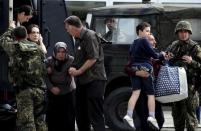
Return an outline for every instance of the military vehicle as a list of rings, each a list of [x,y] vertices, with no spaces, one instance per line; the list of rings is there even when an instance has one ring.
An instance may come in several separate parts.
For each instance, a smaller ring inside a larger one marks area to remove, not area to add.
[[[120,131],[129,130],[125,124],[122,119],[126,112],[127,104],[129,98],[131,94],[131,85],[129,77],[124,73],[124,67],[128,60],[128,56],[129,48],[133,41],[137,36],[135,29],[140,22],[145,21],[151,24],[151,31],[157,39],[157,47],[161,50],[165,50],[168,45],[176,38],[174,31],[177,22],[181,20],[188,20],[192,25],[192,39],[200,42],[201,40],[200,34],[201,30],[199,27],[201,26],[201,16],[199,15],[201,12],[201,7],[193,7],[169,5],[165,5],[150,3],[146,4],[141,4],[117,5],[109,7],[103,7],[91,9],[88,14],[86,20],[89,25],[90,29],[95,30],[96,32],[104,37],[104,36],[108,30],[105,23],[107,19],[113,19],[116,23],[116,33],[113,33],[112,39],[108,43],[104,44],[105,61],[105,65],[108,79],[106,88],[105,93],[105,115],[108,126],[115,131],[120,130]],[[140,122],[136,118],[136,123]]]
[[[117,32],[115,36],[116,38],[109,41],[104,44],[105,61],[105,65],[108,79],[105,91],[105,114],[107,125],[114,131],[129,131],[128,127],[124,124],[122,119],[126,112],[127,103],[131,93],[131,85],[129,77],[124,72],[124,65],[127,63],[129,46],[136,37],[135,28],[138,23],[142,21],[148,21],[152,26],[152,33],[156,36],[158,44],[157,45],[159,49],[164,50],[175,38],[174,29],[177,22],[182,19],[190,21],[192,24],[193,31],[192,38],[200,43],[201,39],[200,34],[201,18],[201,7],[169,6],[149,3],[150,4],[120,5],[91,9],[87,15],[87,19],[86,20],[90,28],[103,36],[108,30],[105,24],[105,20],[108,18],[114,18],[116,22]],[[73,54],[73,40],[64,29],[63,21],[67,16],[68,13],[66,7],[65,0],[13,0],[13,7],[9,4],[12,0],[0,0],[0,34],[2,34],[8,27],[9,20],[13,14],[12,10],[21,5],[27,4],[32,6],[34,10],[33,17],[30,22],[25,24],[35,23],[40,26],[44,42],[48,50],[48,54],[49,56],[52,52],[54,45],[57,41],[65,41],[68,45],[71,54]],[[8,103],[12,103],[14,96],[14,90],[8,81],[8,58],[5,52],[0,48],[0,59],[1,63],[0,70],[0,104]],[[12,131],[15,125],[15,117],[5,117],[9,114],[3,114],[0,109],[0,123],[6,127],[5,129]],[[139,122],[138,117],[135,121]]]

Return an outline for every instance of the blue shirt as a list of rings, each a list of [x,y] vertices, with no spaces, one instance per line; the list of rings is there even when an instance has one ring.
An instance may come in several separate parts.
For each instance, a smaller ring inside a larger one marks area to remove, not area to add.
[[[163,55],[159,53],[156,53],[155,51],[149,42],[146,38],[138,38],[137,40],[136,38],[130,48],[130,52],[129,52],[131,57],[131,61],[132,65],[135,65],[141,63],[143,65],[151,66],[152,65],[151,62],[151,58],[158,59],[164,59]]]

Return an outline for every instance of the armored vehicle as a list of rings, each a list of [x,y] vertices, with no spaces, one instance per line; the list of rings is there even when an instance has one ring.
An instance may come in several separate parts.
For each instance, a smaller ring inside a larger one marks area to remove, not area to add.
[[[200,34],[201,18],[201,7],[169,6],[157,4],[136,4],[134,5],[118,5],[110,7],[104,7],[91,9],[87,15],[86,21],[90,29],[94,30],[101,35],[104,36],[109,29],[105,26],[106,19],[113,18],[116,23],[116,33],[112,35],[112,39],[104,44],[105,61],[105,65],[108,79],[105,91],[105,115],[108,126],[114,131],[129,131],[128,127],[124,124],[122,119],[126,112],[127,104],[129,98],[131,94],[131,85],[129,77],[124,72],[124,65],[127,63],[129,46],[136,37],[135,29],[136,25],[142,21],[148,21],[152,26],[152,32],[157,39],[158,44],[157,45],[162,51],[175,39],[174,30],[176,24],[180,19],[190,21],[192,25],[192,38],[200,43],[201,39]],[[73,39],[65,32],[63,21],[67,16],[68,12],[67,12],[65,0],[13,0],[13,7],[8,5],[11,0],[0,0],[0,35],[8,28],[9,18],[9,11],[23,4],[31,5],[34,10],[33,18],[31,20],[28,24],[32,23],[39,24],[44,41],[48,51],[49,56],[52,52],[54,45],[57,41],[65,41],[68,45],[71,54],[73,54]],[[6,103],[13,104],[14,91],[8,80],[8,58],[5,52],[0,48],[0,59],[1,63],[0,70],[0,105]],[[4,125],[6,130],[14,130],[15,126],[15,117],[9,117],[4,111],[0,110],[0,115],[1,131]],[[139,121],[137,117],[136,119],[137,123]]]
[[[188,20],[192,25],[192,39],[200,42],[201,40],[200,34],[201,30],[199,27],[201,26],[201,16],[199,15],[201,12],[201,7],[190,7],[169,5],[165,5],[149,3],[150,4],[143,4],[117,5],[109,7],[104,7],[91,9],[88,14],[86,20],[92,30],[94,30],[102,36],[104,37],[109,30],[106,25],[107,20],[110,19],[115,23],[115,27],[116,33],[112,33],[108,43],[104,44],[105,61],[105,65],[108,79],[106,88],[105,93],[105,115],[108,126],[115,131],[119,130],[121,131],[128,130],[122,119],[126,112],[127,104],[129,98],[131,94],[131,85],[129,77],[124,73],[124,67],[128,60],[128,54],[130,45],[137,36],[135,29],[140,22],[145,21],[151,24],[151,31],[157,39],[157,47],[161,50],[165,50],[168,45],[176,38],[174,31],[177,22],[181,20]],[[136,123],[140,122],[136,118]]]

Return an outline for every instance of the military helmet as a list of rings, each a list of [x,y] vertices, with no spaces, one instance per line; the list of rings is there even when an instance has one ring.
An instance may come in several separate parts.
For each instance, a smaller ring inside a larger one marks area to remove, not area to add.
[[[191,25],[188,21],[179,21],[176,26],[175,29],[175,33],[176,35],[178,31],[181,30],[186,30],[191,34],[192,34],[192,30]]]

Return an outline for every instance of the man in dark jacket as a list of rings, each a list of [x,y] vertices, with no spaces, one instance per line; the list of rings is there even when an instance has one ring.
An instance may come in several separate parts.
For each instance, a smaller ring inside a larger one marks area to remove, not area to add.
[[[146,120],[148,116],[148,108],[146,104],[143,104],[147,102],[147,97],[145,93],[143,91],[139,98],[139,101],[137,102],[136,111],[139,116],[141,122],[141,126],[140,127],[142,131],[153,131],[153,129],[149,127],[148,122],[147,124]],[[163,126],[164,122],[164,115],[162,109],[162,104],[156,101],[155,114],[155,116],[160,130]],[[162,61],[158,60],[152,60],[154,76],[155,78],[154,83],[154,85],[157,78],[160,67],[162,63]],[[157,50],[156,45],[156,41],[153,35],[149,35],[148,38],[148,40],[153,47],[156,52],[161,52]],[[136,74],[136,75],[146,77],[146,73],[148,76],[148,73],[144,72],[137,71]]]
[[[75,44],[75,55],[74,66],[69,69],[69,73],[73,76],[76,76],[77,80],[76,85],[77,83],[76,94],[76,113],[77,123],[79,131],[90,131],[90,125],[92,125],[95,131],[105,131],[105,125],[103,112],[104,92],[106,79],[106,75],[104,65],[104,57],[102,48],[99,42],[99,39],[94,31],[86,29],[83,26],[80,19],[76,16],[69,16],[65,21],[65,27],[68,32],[76,39]]]
[[[147,122],[147,118],[149,114],[147,105],[143,103],[147,103],[147,96],[145,92],[142,92],[139,97],[139,99],[137,103],[136,104],[136,112],[139,117],[140,121],[140,126],[138,125],[136,125],[138,130],[139,127],[141,131],[151,131],[155,129],[150,128],[150,127]],[[164,115],[162,109],[161,103],[160,103],[156,101],[155,114],[155,116],[160,130],[163,126],[164,122]],[[142,77],[148,77],[149,75],[149,73],[145,71],[139,71],[133,72],[129,66],[130,65],[126,66],[125,71],[129,76],[134,75]],[[160,67],[162,63],[161,61],[157,60],[158,61],[154,60],[152,61],[154,72],[154,77],[156,78],[158,74]],[[159,52],[156,47],[156,41],[153,35],[151,33],[147,38],[150,43],[153,47],[156,52]]]

